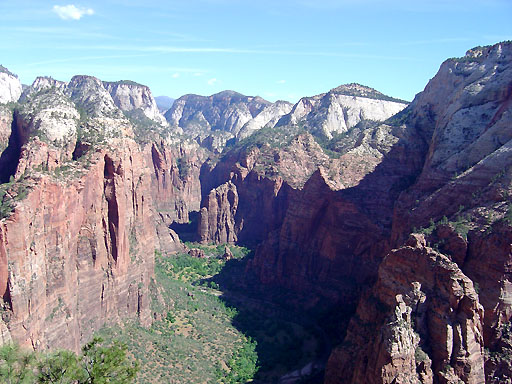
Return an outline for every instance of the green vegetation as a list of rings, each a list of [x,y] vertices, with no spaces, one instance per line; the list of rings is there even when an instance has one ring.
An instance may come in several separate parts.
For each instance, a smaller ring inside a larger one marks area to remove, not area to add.
[[[23,176],[16,180],[11,176],[10,181],[6,183],[0,185],[0,219],[6,218],[10,216],[14,209],[17,202],[22,200],[26,198],[28,194],[30,188],[30,184]]]
[[[120,81],[110,82],[102,82],[108,86],[109,85],[123,85],[138,86],[145,87],[145,86],[139,83],[129,80],[118,80]]]
[[[355,83],[351,83],[334,88],[334,89],[330,91],[340,95],[354,96],[386,101],[408,104],[409,102],[404,100],[385,95],[378,91],[372,88]]]
[[[456,217],[454,221],[449,221],[447,217],[445,216],[440,220],[436,222],[431,218],[428,227],[422,227],[418,229],[413,228],[413,232],[424,234],[428,236],[433,234],[437,229],[441,225],[449,225],[453,228],[455,232],[467,240],[467,236],[469,232],[470,228],[470,220],[467,216],[462,214],[462,211],[464,211],[465,207],[461,205],[456,213]]]
[[[293,369],[300,368],[317,356],[320,349],[318,341],[319,337],[309,326],[302,326],[292,314],[287,318],[278,310],[271,310],[267,302],[244,296],[238,291],[228,292],[221,276],[226,274],[230,279],[238,280],[252,252],[246,248],[228,245],[233,256],[232,260],[226,261],[222,258],[226,245],[208,245],[187,243],[188,247],[202,250],[206,257],[196,258],[186,254],[165,256],[155,252],[155,278],[151,284],[151,309],[155,319],[149,328],[142,327],[137,321],[129,321],[121,325],[102,329],[98,334],[108,340],[119,340],[127,345],[129,355],[141,363],[141,369],[137,379],[137,383],[245,383],[254,379],[269,382],[277,381],[279,377]]]
[[[22,350],[19,346],[12,344],[6,344],[0,348],[0,382],[8,384],[30,384],[34,383],[49,384],[129,384],[134,382],[138,371],[138,364],[129,360],[127,355],[126,346],[118,342],[114,342],[106,345],[101,338],[96,337],[82,348],[82,353],[78,356],[71,351],[63,350],[47,353],[39,353]]]
[[[236,309],[228,306],[211,290],[200,285],[203,279],[207,278],[220,271],[225,262],[221,258],[225,247],[198,245],[194,248],[201,248],[211,257],[203,259],[194,258],[186,254],[165,257],[156,252],[155,279],[152,283],[151,290],[153,295],[151,306],[152,311],[160,315],[148,329],[135,322],[128,322],[122,326],[117,326],[103,329],[98,333],[107,339],[119,339],[128,345],[129,354],[141,362],[141,371],[138,378],[138,383],[172,382],[202,382],[245,383],[248,377],[253,377],[257,369],[256,343],[235,328],[232,324],[233,319],[238,313]],[[231,249],[248,254],[248,250],[232,246]]]
[[[5,67],[2,65],[0,65],[0,73],[4,73],[13,77],[17,78],[19,77],[15,74],[11,72]]]

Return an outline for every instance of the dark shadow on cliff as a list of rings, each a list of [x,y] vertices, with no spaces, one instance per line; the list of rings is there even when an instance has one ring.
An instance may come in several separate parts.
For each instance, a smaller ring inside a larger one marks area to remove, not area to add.
[[[173,222],[170,226],[171,229],[178,234],[180,239],[185,242],[193,242],[199,240],[197,231],[200,215],[200,213],[196,211],[191,211],[193,212],[189,212],[189,223],[181,223]]]
[[[350,319],[355,313],[361,294],[375,283],[380,263],[392,246],[393,211],[401,193],[414,185],[423,167],[428,146],[430,121],[416,123],[406,111],[395,121],[387,121],[394,126],[390,140],[397,141],[385,152],[379,164],[352,187],[332,192],[318,173],[299,191],[293,190],[283,215],[284,220],[271,233],[267,233],[255,259],[258,263],[250,263],[257,270],[249,270],[247,259],[229,261],[221,272],[211,279],[223,290],[222,300],[239,311],[233,320],[236,327],[258,343],[257,351],[262,370],[255,381],[272,383],[261,374],[273,366],[283,366],[290,372],[302,367],[306,359],[301,361],[295,353],[303,347],[305,338],[295,333],[289,340],[298,344],[285,344],[283,348],[269,341],[268,333],[278,335],[289,324],[295,324],[314,331],[319,342],[316,350],[309,356],[309,361],[317,361],[325,363],[332,347],[342,342]],[[317,231],[322,237],[334,233],[328,247],[316,236]],[[264,280],[277,282],[272,285],[263,285],[260,281],[264,273],[275,274],[276,278],[265,276]],[[300,215],[290,215],[289,206],[297,210],[298,202],[304,206]],[[367,127],[370,135],[378,135],[378,125]],[[372,144],[375,150],[381,149],[377,139]],[[297,290],[285,289],[282,282],[288,280],[286,285]],[[316,271],[323,272],[323,280],[319,280]],[[344,215],[335,215],[337,206]],[[305,222],[294,223],[296,216]],[[256,220],[256,215],[248,215],[251,219]],[[249,228],[249,223],[245,220],[244,227]],[[333,291],[335,299],[328,297]],[[327,195],[323,200],[324,190]],[[326,294],[321,294],[324,287]],[[322,227],[325,232],[318,231]]]
[[[15,174],[17,169],[21,153],[21,148],[23,144],[23,139],[19,133],[17,127],[16,121],[17,121],[16,115],[15,113],[13,121],[11,125],[11,134],[9,138],[8,146],[2,153],[0,157],[0,183],[4,183],[9,182],[11,176]]]
[[[324,369],[332,347],[341,341],[344,336],[340,331],[355,309],[351,307],[334,306],[330,303],[320,301],[315,305],[311,305],[311,297],[306,298],[290,290],[263,285],[247,271],[247,263],[253,256],[252,252],[247,258],[229,260],[218,274],[211,278],[203,280],[200,284],[217,284],[222,293],[220,297],[228,306],[236,309],[237,313],[233,319],[233,325],[257,343],[256,350],[260,369],[253,383],[268,383],[277,382],[284,374],[296,374],[306,366],[310,366],[310,374],[301,376],[300,383],[322,383]]]

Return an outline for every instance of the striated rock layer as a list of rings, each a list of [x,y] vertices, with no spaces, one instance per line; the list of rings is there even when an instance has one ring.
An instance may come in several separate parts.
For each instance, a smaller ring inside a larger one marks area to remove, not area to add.
[[[19,98],[22,92],[22,86],[17,76],[12,73],[4,67],[0,65],[0,104],[5,103],[16,102]]]
[[[154,188],[160,175],[151,156],[152,144],[136,143],[133,138],[138,119],[127,120],[100,80],[87,76],[75,76],[68,84],[40,77],[24,93],[13,109],[1,107],[1,137],[4,148],[0,160],[0,175],[4,183],[0,187],[0,291],[2,299],[1,343],[12,340],[35,349],[66,348],[77,350],[103,325],[135,317],[144,325],[149,325],[151,318],[149,311],[149,285],[153,275],[155,249],[169,252],[182,248],[179,238],[168,227],[163,217],[154,213],[156,208],[172,205],[174,213],[176,201],[187,199],[190,207],[195,207],[192,196],[201,194],[198,184],[185,188],[186,178],[182,175],[168,182],[167,189],[178,188],[174,195],[168,195]],[[194,150],[184,146],[181,152],[168,161],[175,163]],[[159,146],[165,152],[174,147],[168,138],[161,138]],[[199,197],[195,203],[199,209]]]
[[[355,315],[352,319],[343,345],[335,350],[330,356],[325,383],[431,383],[435,382],[456,383],[460,379],[467,383],[484,383],[484,371],[483,310],[472,282],[448,257],[426,246],[425,240],[421,235],[411,236],[406,245],[391,252],[380,266],[378,280],[371,291],[363,297]]]
[[[326,383],[459,383],[510,382],[512,378],[510,366],[510,278],[512,215],[510,198],[512,190],[511,114],[512,68],[512,43],[502,43],[470,50],[464,58],[447,60],[422,93],[418,95],[406,112],[404,120],[407,127],[413,127],[429,142],[421,172],[414,184],[400,195],[395,205],[391,242],[396,249],[388,254],[379,268],[378,280],[371,290],[361,298],[356,315],[351,320],[344,343],[332,353],[327,369]],[[424,234],[409,237],[410,231],[418,231]]]
[[[152,219],[149,175],[144,171],[143,160],[136,144],[127,140],[118,140],[118,150],[100,150],[90,156],[91,165],[76,179],[62,181],[51,175],[41,174],[28,183],[28,195],[17,207],[11,216],[1,221],[0,240],[1,264],[8,266],[7,272],[3,271],[0,282],[5,308],[3,319],[12,339],[36,349],[54,347],[77,349],[93,332],[107,322],[128,317],[138,317],[144,325],[150,320],[148,287],[153,271],[153,250],[156,246],[156,236]]]

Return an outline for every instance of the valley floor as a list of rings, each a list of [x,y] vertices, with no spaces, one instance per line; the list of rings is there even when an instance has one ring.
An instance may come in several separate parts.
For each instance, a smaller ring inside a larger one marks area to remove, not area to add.
[[[246,285],[240,289],[236,289],[245,268],[245,258],[251,257],[251,251],[243,247],[229,246],[234,259],[227,261],[223,259],[225,246],[207,246],[195,244],[187,244],[191,248],[202,249],[207,258],[198,258],[183,254],[164,256],[156,254],[155,279],[152,283],[152,311],[154,319],[151,327],[145,328],[132,320],[121,325],[102,329],[97,333],[108,341],[117,339],[127,344],[129,353],[141,363],[137,383],[244,383],[250,381],[265,383],[313,382],[321,376],[321,371],[329,349],[323,331],[305,316],[297,316],[283,306],[256,293]]]

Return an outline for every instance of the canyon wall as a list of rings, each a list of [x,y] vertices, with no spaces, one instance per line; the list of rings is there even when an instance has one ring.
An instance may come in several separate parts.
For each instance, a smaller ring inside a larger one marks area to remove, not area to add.
[[[331,354],[326,375],[326,383],[391,383],[402,382],[443,383],[494,383],[510,381],[510,278],[508,269],[511,259],[511,221],[512,163],[511,146],[512,46],[509,42],[468,51],[464,58],[447,60],[433,79],[411,105],[407,124],[419,127],[424,134],[431,137],[422,170],[415,183],[400,195],[395,205],[391,241],[395,249],[388,254],[380,266],[376,285],[360,300],[356,314],[351,320],[344,343]],[[422,233],[410,236],[410,232]]]
[[[162,152],[176,151],[176,147],[161,136],[157,144],[136,143],[134,139],[137,120],[127,120],[99,79],[77,75],[68,84],[48,78],[38,78],[13,108],[1,107],[2,155],[0,159],[2,182],[0,193],[2,207],[0,225],[0,289],[2,297],[1,342],[12,340],[34,349],[67,348],[77,351],[101,326],[134,318],[144,325],[151,324],[149,285],[153,277],[155,249],[168,252],[183,248],[179,239],[168,227],[163,217],[158,214],[159,208],[166,207],[176,213],[172,219],[187,219],[188,209],[198,209],[200,191],[198,180],[191,188],[186,186],[188,179],[180,175],[161,183],[168,190],[176,189],[174,194],[167,194],[157,187],[165,166],[175,168],[177,160],[195,151],[184,146],[159,168],[152,159],[152,146],[158,146]],[[188,206],[182,217],[176,207],[177,201],[187,201]]]

